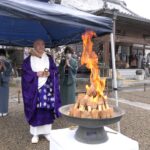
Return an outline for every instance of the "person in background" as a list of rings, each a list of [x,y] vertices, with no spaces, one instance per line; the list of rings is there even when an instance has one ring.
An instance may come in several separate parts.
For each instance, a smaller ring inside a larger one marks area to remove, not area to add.
[[[12,70],[11,64],[10,63],[6,58],[6,53],[4,49],[0,49],[0,117],[2,116],[6,116],[8,113],[8,108],[9,92],[9,81]]]
[[[148,53],[147,56],[147,61],[146,65],[148,70],[148,76],[150,76],[150,53]]]
[[[60,91],[61,95],[62,105],[70,104],[75,102],[76,83],[76,76],[78,67],[77,62],[72,56],[73,52],[72,48],[68,47],[66,47],[64,51],[65,57],[65,59],[62,59],[59,66],[60,76]]]
[[[50,133],[52,125],[53,121],[54,123],[55,118],[60,116],[60,114],[58,110],[61,105],[59,88],[58,75],[58,70],[51,56],[48,56],[45,52],[45,44],[43,40],[39,39],[35,41],[33,46],[34,48],[30,56],[25,59],[22,66],[22,91],[24,104],[24,108],[26,119],[30,126],[30,132],[33,136],[31,142],[34,143],[38,143],[39,139],[39,136],[42,135],[48,140],[50,140]]]
[[[130,63],[131,68],[137,68],[137,58],[135,54],[133,56],[132,54],[131,61],[131,65]]]
[[[139,53],[138,58],[138,68],[141,69],[142,67],[142,63],[143,57],[142,53]]]
[[[142,69],[145,69],[146,65],[146,60],[147,62],[146,57],[147,56],[143,56],[142,63]]]

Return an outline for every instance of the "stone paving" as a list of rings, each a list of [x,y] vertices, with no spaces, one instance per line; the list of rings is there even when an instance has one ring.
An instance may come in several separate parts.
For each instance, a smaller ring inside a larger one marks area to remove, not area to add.
[[[129,100],[133,102],[139,102],[143,103],[150,104],[150,89],[149,89],[145,91],[143,91],[142,87],[140,91],[139,90],[128,92],[119,92],[120,97],[124,99]]]

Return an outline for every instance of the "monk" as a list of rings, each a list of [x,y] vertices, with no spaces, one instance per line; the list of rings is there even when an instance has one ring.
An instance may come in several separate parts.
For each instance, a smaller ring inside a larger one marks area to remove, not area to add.
[[[47,55],[44,50],[45,50],[45,44],[43,40],[39,39],[34,42],[33,48],[34,46],[34,54],[36,55],[31,55],[24,60],[22,67],[22,89],[24,105],[24,108],[26,119],[30,126],[30,132],[33,136],[31,142],[34,143],[38,143],[40,135],[44,135],[47,140],[50,140],[50,133],[52,124],[56,118],[60,116],[60,114],[58,110],[61,105],[58,77],[58,70],[51,56]]]

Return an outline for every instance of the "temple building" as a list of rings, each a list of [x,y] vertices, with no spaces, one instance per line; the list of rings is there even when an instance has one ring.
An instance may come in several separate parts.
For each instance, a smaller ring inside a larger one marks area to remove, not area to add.
[[[113,32],[115,36],[115,43],[116,63],[117,69],[124,69],[131,68],[133,69],[142,68],[142,63],[143,57],[148,56],[146,55],[150,53],[150,20],[147,19],[140,16],[128,9],[127,5],[124,1],[116,0],[95,0],[91,2],[87,0],[87,2],[85,5],[85,1],[81,0],[80,1],[76,0],[68,1],[67,3],[67,0],[62,0],[62,4],[71,7],[77,8],[83,11],[87,11],[96,15],[101,16],[106,16],[112,18],[114,23],[113,28]],[[98,51],[102,51],[103,53],[103,58],[105,65],[108,65],[111,69],[111,62],[110,39],[109,35],[104,37],[99,37],[99,38],[95,40],[98,45]],[[100,53],[102,52],[97,52]]]

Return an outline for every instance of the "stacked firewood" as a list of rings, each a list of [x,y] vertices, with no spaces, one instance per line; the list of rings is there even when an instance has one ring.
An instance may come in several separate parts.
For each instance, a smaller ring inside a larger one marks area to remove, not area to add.
[[[113,108],[109,107],[109,106],[107,101],[108,100],[103,97],[103,98],[99,96],[94,96],[96,97],[91,96],[91,93],[85,94],[79,94],[77,98],[76,103],[70,108],[69,113],[70,116],[81,118],[88,118],[99,119],[110,118],[112,117],[114,113]],[[94,94],[93,92],[92,95]]]

